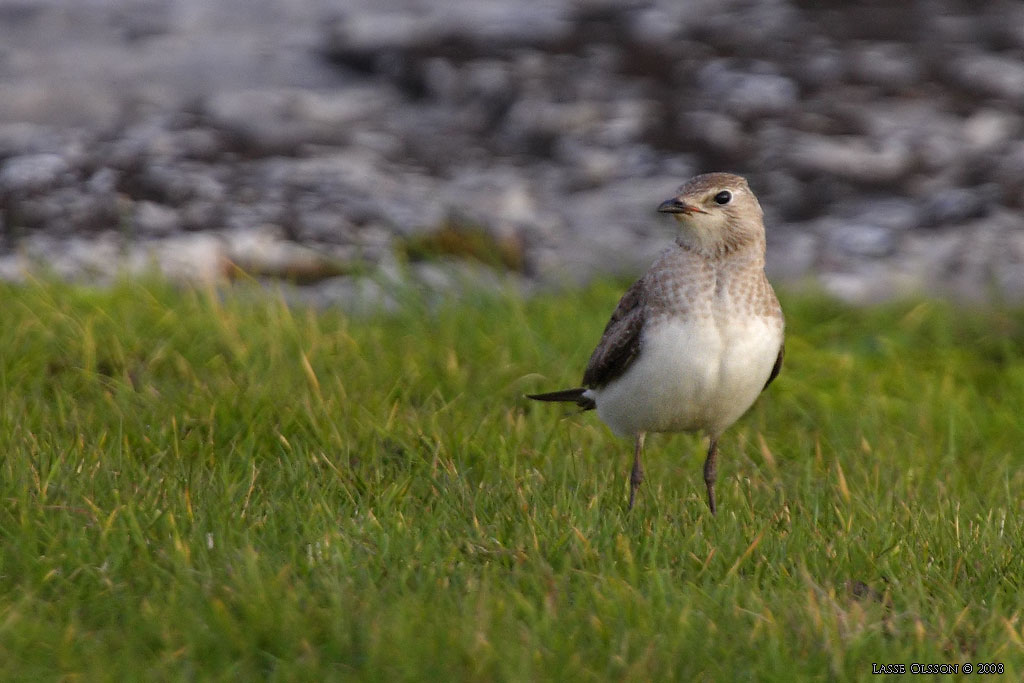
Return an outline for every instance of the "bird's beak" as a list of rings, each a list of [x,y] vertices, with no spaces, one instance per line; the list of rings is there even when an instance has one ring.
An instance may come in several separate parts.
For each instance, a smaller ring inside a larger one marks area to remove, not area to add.
[[[708,213],[692,205],[687,203],[678,197],[674,197],[661,203],[656,211],[663,213],[676,214],[681,214]]]

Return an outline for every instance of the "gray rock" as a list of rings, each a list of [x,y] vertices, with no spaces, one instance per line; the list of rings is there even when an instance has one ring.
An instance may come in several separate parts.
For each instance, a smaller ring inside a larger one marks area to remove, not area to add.
[[[888,255],[893,253],[897,246],[895,234],[893,230],[878,225],[850,223],[842,223],[837,226],[833,236],[835,245],[845,253],[853,256],[874,258]]]
[[[213,201],[199,199],[190,201],[184,204],[178,212],[182,229],[190,231],[213,231],[225,227],[225,210],[221,203]]]
[[[444,197],[444,201],[449,211],[456,209],[472,221],[482,225],[500,222],[528,224],[537,222],[540,200],[535,182],[520,170],[508,165],[489,168],[467,168],[453,177]]]
[[[559,140],[555,150],[558,160],[573,170],[574,177],[570,185],[573,189],[580,189],[598,186],[607,182],[617,175],[619,170],[618,157],[614,151],[591,145],[585,145],[580,140],[570,137],[565,137]]]
[[[422,48],[446,40],[455,40],[482,45],[523,41],[534,42],[556,39],[565,33],[568,27],[565,18],[566,8],[558,3],[542,2],[514,3],[485,1],[476,2],[471,8],[443,3],[425,4],[412,11],[402,4],[374,8],[374,11],[349,11],[325,28],[324,48],[328,54],[340,61],[360,64],[369,57],[376,55],[395,55]]]
[[[822,36],[809,36],[807,47],[799,57],[799,61],[794,70],[794,76],[800,83],[813,88],[833,87],[844,80],[848,68],[843,52]]]
[[[942,46],[941,53],[948,53],[949,45],[978,45],[984,41],[984,28],[978,21],[976,16],[961,14],[955,14],[955,9],[947,7],[924,13],[927,23],[924,29],[924,34],[930,36],[930,40],[925,45]]]
[[[138,275],[153,272],[157,272],[174,281],[188,283],[211,284],[225,281],[232,269],[223,240],[215,235],[201,234],[178,235],[161,239],[143,241],[133,245],[123,259],[118,259],[116,263],[123,263],[128,272]]]
[[[386,300],[405,286],[451,292],[462,286],[465,263],[424,261],[404,269],[394,263],[395,248],[452,221],[484,230],[496,244],[510,244],[535,282],[584,282],[601,273],[637,274],[671,238],[674,226],[653,211],[658,203],[691,173],[730,169],[749,176],[769,220],[769,265],[775,277],[801,278],[819,271],[837,292],[868,298],[948,281],[950,291],[981,291],[986,281],[1008,288],[1019,275],[1014,212],[1024,207],[1024,125],[1019,3],[1002,0],[970,7],[961,0],[929,0],[924,6],[796,3],[786,0],[612,3],[535,0],[481,0],[470,3],[348,0],[340,11],[327,2],[248,3],[172,0],[126,9],[114,0],[96,0],[86,12],[69,0],[34,4],[31,21],[0,22],[4,89],[0,109],[1,250],[27,244],[70,277],[99,279],[165,262],[176,277],[189,277],[184,261],[194,260],[196,278],[223,278],[231,254],[267,277],[321,278],[334,267],[380,268],[366,284],[346,276],[295,290],[354,297],[377,286]],[[261,239],[258,259],[235,244],[244,230]],[[1,276],[21,268],[0,251]],[[470,274],[464,286],[484,286]]]
[[[922,212],[916,202],[901,197],[867,196],[855,202],[838,202],[831,207],[831,214],[840,216],[850,223],[874,226],[898,232],[908,231],[922,224]]]
[[[831,296],[851,304],[862,305],[872,304],[891,299],[900,294],[908,293],[908,288],[894,285],[890,270],[881,263],[869,263],[861,262],[843,271],[833,271],[827,270],[819,275],[818,280],[823,290]]]
[[[896,91],[916,85],[922,80],[923,70],[918,60],[917,55],[910,45],[904,43],[886,42],[870,42],[854,48],[849,62],[851,75],[860,81]]]
[[[599,104],[591,101],[557,102],[549,101],[540,98],[520,99],[512,107],[506,117],[507,132],[516,138],[531,136],[544,136],[555,137],[572,132],[577,134],[583,130],[589,129],[601,123],[602,119],[602,112]]]
[[[137,234],[148,237],[162,237],[171,235],[179,230],[180,222],[177,211],[167,206],[146,200],[142,200],[135,203],[132,225]]]
[[[838,263],[844,263],[851,257],[861,259],[876,259],[893,254],[898,245],[900,230],[890,224],[884,211],[871,212],[867,211],[860,214],[846,217],[830,216],[820,219],[812,224],[812,230],[823,237],[823,247],[826,252],[826,259]]]
[[[1018,301],[1024,298],[1024,262],[1017,261],[1010,263],[998,264],[996,267],[995,278],[1001,297],[1013,301]]]
[[[378,157],[363,150],[346,151],[307,159],[276,159],[265,163],[261,181],[275,187],[290,187],[297,191],[308,192],[327,198],[337,206],[344,206],[346,219],[354,224],[375,223],[387,224],[400,234],[408,234],[436,226],[446,218],[448,211],[441,200],[438,180],[406,168],[392,168]],[[268,214],[265,222],[277,221],[278,217]],[[280,212],[281,202],[275,207]],[[267,197],[264,191],[260,196]]]
[[[0,281],[7,282],[22,283],[28,278],[30,271],[30,267],[25,261],[23,254],[19,253],[9,253],[7,254],[0,254]]]
[[[172,115],[165,113],[145,117],[140,121],[121,130],[118,137],[118,142],[132,150],[131,155],[144,158],[158,157],[164,159],[177,156],[176,136],[171,129]]]
[[[117,228],[119,221],[119,212],[116,195],[111,194],[89,194],[76,187],[61,187],[42,195],[20,199],[9,199],[7,205],[14,229],[44,230],[50,234],[64,236],[79,233]]]
[[[1021,116],[1010,111],[987,108],[976,111],[963,122],[963,134],[970,153],[975,154],[984,154],[1001,151],[1008,142],[1018,137],[1023,126]]]
[[[345,94],[329,97],[290,88],[263,88],[257,89],[226,91],[214,94],[204,102],[204,111],[211,125],[224,131],[245,153],[257,155],[295,154],[304,143],[337,144],[344,140],[346,132],[345,126],[339,127],[337,120],[347,120],[357,112],[383,99],[379,92],[369,97],[361,91],[349,96]]]
[[[126,177],[125,184],[130,188],[129,192],[135,197],[149,199],[173,206],[179,206],[191,200],[222,201],[225,197],[225,189],[223,184],[215,177],[209,173],[204,165],[193,162],[181,162],[162,161],[148,163],[135,175]]]
[[[700,69],[697,76],[698,85],[709,100],[718,103],[733,115],[744,119],[767,116],[777,116],[789,111],[797,101],[798,89],[794,81],[777,73],[772,65],[764,63],[756,63],[750,71],[739,71],[726,60],[713,60]]]
[[[40,192],[55,187],[64,180],[64,176],[71,170],[66,160],[56,154],[44,153],[13,157],[0,163],[0,193],[17,193]]]
[[[310,92],[302,91],[294,94],[294,99],[288,107],[287,115],[295,120],[302,121],[313,127],[316,132],[326,138],[331,140],[331,130],[342,130],[359,122],[376,117],[389,107],[400,106],[397,94],[388,88],[364,86],[365,87],[349,87],[327,92]]]
[[[988,54],[967,54],[952,61],[949,68],[959,84],[982,95],[1001,98],[1018,105],[1024,102],[1024,63],[1018,58],[1012,58]]]
[[[331,210],[327,207],[317,207],[299,212],[295,220],[297,233],[296,237],[303,242],[313,242],[334,245],[342,245],[351,244],[356,228],[347,218],[341,209]]]
[[[86,131],[54,127],[28,121],[12,121],[6,122],[0,119],[0,159],[22,156],[49,153],[64,156],[71,148],[84,144],[85,139],[90,137]]]
[[[819,214],[829,207],[826,198],[821,196],[811,187],[801,182],[788,173],[776,169],[757,181],[755,188],[765,214],[766,225],[773,226],[784,221],[800,221]]]
[[[110,168],[100,168],[91,175],[86,183],[86,188],[90,193],[101,194],[111,194],[116,192],[118,183],[120,176],[118,172]]]
[[[688,11],[686,7],[680,5],[672,4],[670,5],[649,7],[645,8],[639,7],[627,17],[629,31],[633,39],[639,43],[644,42],[658,44],[663,44],[675,40],[688,28],[690,23],[696,23],[696,13]]]
[[[190,128],[174,133],[172,145],[175,153],[181,157],[209,162],[216,160],[226,151],[226,142],[220,134],[213,130],[205,128]]]
[[[992,293],[993,283],[993,265],[998,262],[1001,252],[1005,247],[1002,230],[992,229],[1003,222],[1004,216],[998,214],[957,226],[955,231],[957,246],[949,252],[941,267],[936,283],[940,290],[953,293],[959,297],[974,301],[983,301]],[[1007,224],[1016,224],[1012,220]]]
[[[807,231],[792,230],[781,236],[769,228],[766,261],[766,270],[770,278],[791,282],[798,282],[813,275],[818,262],[819,238]]]
[[[1000,44],[1008,43],[1019,50],[1024,47],[1024,6],[1017,2],[1009,1],[998,3],[998,12],[991,12],[981,18],[981,20],[997,38]]]
[[[499,102],[507,100],[515,91],[515,82],[514,65],[503,61],[491,59],[485,59],[474,63],[464,65],[461,69],[467,99],[481,99],[492,102]]]
[[[255,276],[281,278],[305,282],[321,280],[338,275],[342,270],[341,265],[319,251],[283,238],[282,233],[271,226],[262,226],[256,229],[236,230],[222,234],[226,245],[225,254],[232,264],[243,272]]]
[[[248,231],[258,232],[264,229],[281,230],[280,222],[282,215],[280,204],[256,201],[254,202],[235,202],[224,205],[223,230],[240,233]]]
[[[363,54],[367,55],[408,50],[437,38],[442,29],[437,19],[417,13],[396,11],[348,13],[326,27],[324,46],[329,55],[343,56]]]
[[[454,66],[451,61],[442,57],[432,57],[425,61],[423,72],[424,87],[433,98],[452,101],[460,98],[462,89],[462,79],[459,69]]]
[[[948,188],[927,198],[924,203],[922,224],[928,226],[950,225],[963,223],[972,219],[983,217],[989,213],[998,202],[998,189],[993,183],[972,188]]]
[[[905,235],[899,260],[900,270],[912,277],[919,283],[922,290],[931,289],[934,294],[942,293],[941,288],[949,274],[949,264],[955,261],[958,253],[969,244],[969,237],[963,234],[960,229],[939,228],[931,231],[915,231]]]
[[[87,238],[76,236],[53,237],[48,235],[34,234],[22,242],[21,247],[27,272],[46,272],[64,280],[110,282],[123,269],[122,248],[119,237],[114,232],[106,231]]]
[[[697,110],[683,114],[681,123],[688,136],[699,143],[707,146],[719,153],[731,157],[739,157],[750,147],[750,139],[744,132],[739,122],[731,116],[717,112]]]
[[[382,311],[393,312],[400,308],[399,300],[394,291],[390,291],[379,279],[372,276],[338,277],[328,279],[314,285],[311,295],[303,295],[313,298],[314,304],[318,304],[322,307],[335,306],[353,315],[365,315],[378,313]]]
[[[869,185],[879,185],[890,184],[906,176],[911,168],[912,158],[908,148],[901,145],[882,146],[860,137],[827,137],[818,135],[804,134],[796,137],[787,159],[799,171],[814,173],[826,173],[839,178]]]
[[[995,278],[1001,295],[1010,301],[1018,301],[1024,299],[1024,225],[1018,225],[1017,229],[1006,234],[1006,243],[1001,251],[1001,257],[995,265]]]

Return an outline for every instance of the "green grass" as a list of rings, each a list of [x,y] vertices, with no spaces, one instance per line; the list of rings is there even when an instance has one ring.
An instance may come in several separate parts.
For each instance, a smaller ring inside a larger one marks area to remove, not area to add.
[[[625,511],[630,445],[613,437],[593,415],[523,400],[523,393],[575,384],[622,286],[609,285],[528,300],[474,294],[439,308],[410,297],[399,313],[361,319],[289,308],[273,297],[181,291],[153,283],[99,292],[57,285],[0,288],[0,679],[95,680],[688,680],[867,679],[874,663],[1004,662],[1007,681],[1024,677],[1024,311],[969,312],[927,301],[857,311],[819,298],[787,297],[787,363],[780,378],[721,442],[718,518],[707,513],[701,474],[702,444],[696,437],[657,435],[648,438],[647,480],[631,513]]]

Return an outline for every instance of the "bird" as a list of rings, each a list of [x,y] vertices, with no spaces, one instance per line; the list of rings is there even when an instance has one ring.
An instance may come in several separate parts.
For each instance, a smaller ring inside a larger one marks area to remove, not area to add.
[[[780,373],[784,356],[784,314],[765,272],[765,231],[762,208],[745,178],[736,174],[716,172],[693,176],[656,210],[677,220],[679,229],[673,244],[663,251],[641,277],[623,294],[586,366],[580,387],[526,396],[537,401],[573,402],[584,410],[594,410],[615,435],[632,437],[634,447],[628,507],[631,511],[644,476],[642,454],[647,433],[676,432],[701,433],[709,439],[703,472],[710,512],[715,516],[718,442],[723,433],[742,416]]]

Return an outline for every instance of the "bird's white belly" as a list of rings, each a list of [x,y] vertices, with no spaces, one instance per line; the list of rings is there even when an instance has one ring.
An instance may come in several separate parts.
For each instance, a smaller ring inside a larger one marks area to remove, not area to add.
[[[591,390],[599,417],[618,435],[628,435],[643,431],[661,432],[702,431],[717,436],[746,412],[762,390],[774,364],[782,341],[782,327],[777,320],[756,316],[733,319],[724,325],[710,317],[697,321],[662,320],[645,330],[640,355],[623,375],[602,388]]]

